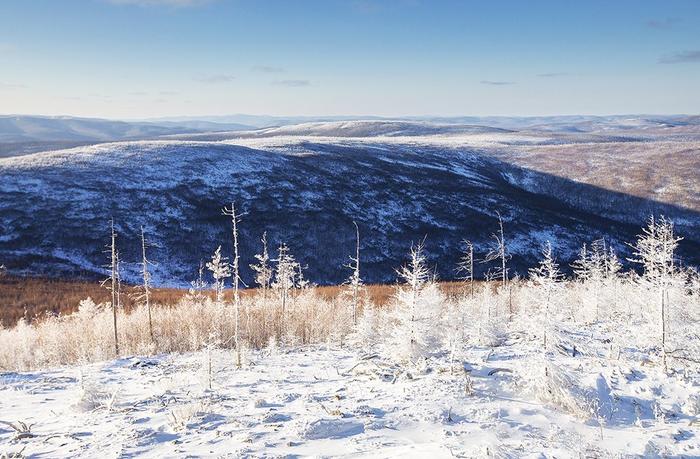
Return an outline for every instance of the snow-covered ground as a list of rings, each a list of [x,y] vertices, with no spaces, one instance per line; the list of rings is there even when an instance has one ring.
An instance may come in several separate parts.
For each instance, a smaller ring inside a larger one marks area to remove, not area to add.
[[[444,358],[432,358],[423,371],[402,371],[378,357],[363,360],[353,348],[299,347],[251,352],[243,368],[235,368],[233,353],[218,350],[153,358],[127,358],[108,362],[29,373],[0,374],[0,455],[19,453],[32,457],[411,457],[696,457],[700,456],[700,379],[697,373],[665,375],[660,367],[610,353],[608,346],[596,333],[582,334],[569,329],[560,331],[583,352],[574,357],[556,353],[544,357],[536,343],[514,338],[497,347],[470,347],[453,366]],[[20,421],[28,428],[23,435],[6,423],[23,430]],[[210,360],[213,378],[208,377]]]

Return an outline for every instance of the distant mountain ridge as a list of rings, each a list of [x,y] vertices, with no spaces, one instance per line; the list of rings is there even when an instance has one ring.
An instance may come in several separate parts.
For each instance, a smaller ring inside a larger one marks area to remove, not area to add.
[[[155,139],[165,135],[217,131],[233,131],[253,128],[250,126],[233,123],[214,123],[205,121],[171,122],[154,123],[150,122],[132,122],[104,119],[54,116],[0,115],[0,157],[15,154],[24,154],[33,152],[109,141]]]

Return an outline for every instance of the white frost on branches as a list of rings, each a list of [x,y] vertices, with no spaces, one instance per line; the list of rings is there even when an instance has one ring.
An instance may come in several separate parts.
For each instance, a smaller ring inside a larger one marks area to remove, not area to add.
[[[214,280],[213,287],[216,293],[216,303],[222,306],[223,300],[223,294],[225,283],[225,279],[231,276],[230,266],[226,257],[222,257],[221,252],[221,246],[218,246],[211,258],[211,261],[206,264],[207,268],[212,274]]]

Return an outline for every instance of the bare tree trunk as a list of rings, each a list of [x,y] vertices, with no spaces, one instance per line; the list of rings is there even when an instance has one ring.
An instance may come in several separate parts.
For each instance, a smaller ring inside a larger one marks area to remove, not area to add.
[[[506,259],[505,246],[504,234],[502,218],[499,213],[499,221],[500,251],[500,255],[502,267],[502,286],[505,287],[507,283]]]
[[[474,293],[474,263],[473,246],[471,243],[469,246],[469,269],[470,274],[469,278],[470,286],[470,297],[472,297],[473,299]]]
[[[235,317],[234,328],[234,340],[236,352],[236,364],[239,368],[241,365],[240,340],[240,326],[239,322],[240,310],[239,280],[240,280],[239,269],[239,256],[238,233],[237,229],[238,217],[236,213],[235,205],[232,201],[230,209],[224,208],[223,214],[231,216],[234,254],[232,265],[233,272],[232,272],[234,304],[234,313]]]
[[[154,345],[155,341],[152,320],[152,316],[150,300],[150,274],[148,270],[148,266],[149,262],[146,256],[146,242],[144,229],[142,225],[141,229],[142,249],[142,265],[143,287],[144,290],[143,294],[148,315],[149,331],[151,341]]]
[[[111,289],[112,299],[113,321],[114,340],[115,352],[115,357],[119,357],[118,329],[117,328],[117,306],[118,296],[117,287],[118,265],[116,245],[116,233],[114,227],[114,221],[112,218],[111,225]]]
[[[356,247],[355,268],[354,272],[353,293],[353,325],[357,325],[357,312],[359,300],[359,290],[360,268],[360,260],[359,256],[360,246],[360,241],[359,228],[356,222],[354,220],[353,223],[356,229]]]
[[[664,371],[667,371],[666,339],[666,293],[664,288],[662,286],[661,293],[661,344],[662,360]]]

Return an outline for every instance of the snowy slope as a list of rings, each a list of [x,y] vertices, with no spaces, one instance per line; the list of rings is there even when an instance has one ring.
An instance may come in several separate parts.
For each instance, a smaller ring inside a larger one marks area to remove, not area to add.
[[[515,341],[499,348],[472,347],[452,374],[445,359],[430,360],[427,373],[380,377],[383,361],[361,361],[352,349],[292,348],[282,351],[258,350],[249,356],[251,364],[236,370],[230,350],[150,358],[127,358],[109,362],[30,373],[0,373],[0,420],[19,426],[19,420],[32,428],[23,439],[9,424],[0,424],[0,454],[17,453],[46,457],[269,457],[472,457],[696,457],[700,452],[698,379],[667,376],[659,368],[647,367],[634,360],[609,358],[607,347],[595,334],[590,340],[573,331],[569,335],[587,355],[572,358],[558,355],[549,370],[568,383],[549,399],[538,398],[528,389],[541,383],[532,375],[540,371],[537,346]],[[211,357],[213,378],[207,376]],[[470,380],[473,394],[464,390]]]

